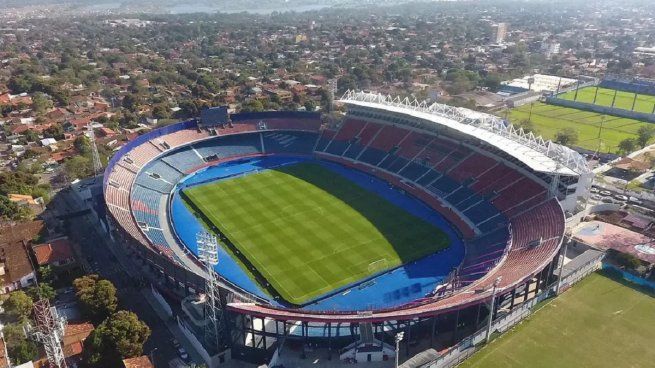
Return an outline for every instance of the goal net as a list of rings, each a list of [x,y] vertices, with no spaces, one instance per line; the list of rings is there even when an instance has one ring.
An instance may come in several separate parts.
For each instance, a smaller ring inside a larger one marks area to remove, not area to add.
[[[384,270],[388,268],[388,263],[386,259],[387,258],[383,258],[369,263],[368,268],[369,273],[376,273]]]

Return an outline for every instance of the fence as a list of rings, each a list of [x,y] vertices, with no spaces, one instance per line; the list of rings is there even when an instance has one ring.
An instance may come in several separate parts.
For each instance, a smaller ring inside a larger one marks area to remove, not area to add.
[[[433,361],[420,367],[433,368],[448,368],[455,367],[473,354],[481,348],[486,337],[486,328],[483,328],[466,338]],[[556,284],[555,282],[534,298],[526,302],[508,314],[495,320],[492,325],[491,331],[496,332],[504,332],[516,325],[524,319],[534,312],[535,306],[554,295]],[[575,269],[564,275],[561,281],[561,290],[565,290],[586,276],[600,268],[602,259],[605,254],[600,255],[586,262]]]
[[[591,103],[582,102],[563,99],[555,96],[556,97],[547,97],[545,101],[549,104],[593,112],[601,114],[609,115],[655,123],[655,114],[633,111],[614,107],[598,105]]]

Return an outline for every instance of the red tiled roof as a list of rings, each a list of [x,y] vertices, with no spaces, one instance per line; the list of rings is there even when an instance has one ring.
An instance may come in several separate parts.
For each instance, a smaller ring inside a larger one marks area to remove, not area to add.
[[[140,356],[138,357],[125,359],[123,360],[123,364],[125,368],[154,368],[149,358],[148,357],[144,355],[145,356]]]
[[[70,241],[66,238],[63,238],[52,241],[49,243],[41,244],[33,246],[33,250],[36,258],[39,265],[45,265],[60,261],[64,261],[73,258],[73,253]]]

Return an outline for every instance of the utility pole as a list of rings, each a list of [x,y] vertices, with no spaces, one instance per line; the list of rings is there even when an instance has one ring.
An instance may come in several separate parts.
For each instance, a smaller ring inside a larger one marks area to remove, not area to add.
[[[399,364],[399,343],[403,340],[404,336],[404,332],[401,331],[395,335],[395,368],[398,368]]]
[[[563,272],[564,262],[566,255],[570,239],[569,237],[565,237],[565,243],[563,252],[561,256],[560,269],[559,267],[558,278],[558,282],[557,282],[555,294],[559,296]]]
[[[485,343],[488,343],[490,338],[491,331],[495,306],[495,299],[498,285],[499,285],[502,279],[502,276],[499,276],[494,282],[493,287],[492,298],[490,304],[490,309],[489,313],[488,324],[485,339]]]

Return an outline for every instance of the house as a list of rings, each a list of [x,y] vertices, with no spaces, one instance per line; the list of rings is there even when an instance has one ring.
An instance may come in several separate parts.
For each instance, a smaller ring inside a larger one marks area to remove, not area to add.
[[[66,237],[56,239],[49,242],[32,246],[36,261],[39,266],[44,266],[49,265],[59,267],[69,265],[75,262],[75,258],[70,240]]]
[[[74,366],[78,366],[82,358],[83,346],[84,341],[91,333],[94,329],[94,327],[90,322],[68,321],[65,327],[63,342],[63,349],[66,362],[69,367]]]
[[[154,368],[154,365],[153,365],[148,357],[148,356],[143,355],[145,356],[140,356],[138,357],[125,359],[123,360],[123,364],[124,368]]]
[[[63,347],[63,351],[66,363],[69,368],[79,367],[81,363],[84,346],[83,347],[84,340],[93,332],[94,327],[90,322],[80,321],[72,321],[68,320],[66,324],[62,343]],[[49,366],[46,356],[41,356],[38,360],[34,361],[34,366],[41,368],[49,367]]]
[[[4,225],[0,226],[0,294],[8,293],[12,291],[30,286],[34,284],[36,278],[36,274],[29,256],[27,248],[32,239],[38,236],[44,226],[42,221],[33,221],[29,222]]]
[[[14,194],[8,194],[8,199],[13,202],[19,204],[17,205],[25,206],[29,207],[31,211],[35,214],[40,214],[45,208],[45,204],[43,198],[39,197],[40,198],[34,198],[30,195]]]

